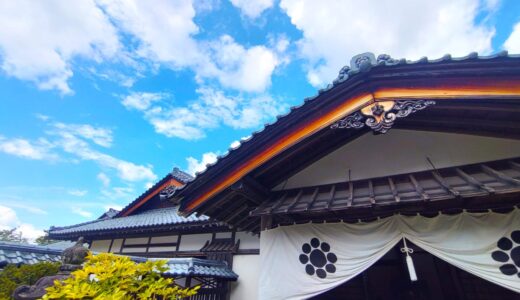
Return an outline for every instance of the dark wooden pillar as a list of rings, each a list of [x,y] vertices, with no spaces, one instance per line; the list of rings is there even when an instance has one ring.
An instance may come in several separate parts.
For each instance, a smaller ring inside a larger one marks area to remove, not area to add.
[[[260,230],[263,231],[271,228],[272,226],[272,216],[268,216],[264,215],[262,216],[261,217],[261,223]]]

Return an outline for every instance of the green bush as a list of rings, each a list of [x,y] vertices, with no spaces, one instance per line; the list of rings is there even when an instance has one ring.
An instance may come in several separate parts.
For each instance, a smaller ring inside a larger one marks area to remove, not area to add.
[[[37,280],[43,277],[57,274],[60,263],[43,262],[38,264],[17,266],[12,264],[8,265],[2,270],[0,270],[0,299],[11,299],[11,296],[15,288],[20,285],[31,285],[35,284]]]

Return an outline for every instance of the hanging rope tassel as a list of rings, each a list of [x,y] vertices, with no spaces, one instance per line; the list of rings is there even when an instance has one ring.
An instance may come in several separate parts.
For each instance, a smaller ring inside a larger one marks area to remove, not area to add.
[[[417,281],[417,276],[412,258],[409,254],[413,253],[413,249],[407,247],[406,240],[403,236],[403,241],[404,247],[400,249],[401,251],[402,252],[406,254],[406,262],[408,269],[410,277],[410,278],[412,282]]]

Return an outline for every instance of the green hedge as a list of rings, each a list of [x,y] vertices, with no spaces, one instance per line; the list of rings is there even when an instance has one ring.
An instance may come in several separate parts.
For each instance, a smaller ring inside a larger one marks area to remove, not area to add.
[[[18,266],[10,264],[0,271],[0,300],[11,299],[11,296],[15,288],[20,285],[33,285],[36,281],[42,277],[57,274],[60,264],[56,263],[43,262],[35,264]]]

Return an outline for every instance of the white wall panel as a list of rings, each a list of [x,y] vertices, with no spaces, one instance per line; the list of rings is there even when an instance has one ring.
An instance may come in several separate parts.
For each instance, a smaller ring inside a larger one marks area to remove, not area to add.
[[[212,238],[212,236],[211,232],[207,234],[200,234],[186,235],[182,235],[181,238],[179,250],[182,251],[199,251],[209,239],[210,242]]]
[[[108,252],[110,244],[112,240],[95,240],[93,241],[92,242],[92,246],[91,244],[90,250],[94,252]]]
[[[148,237],[144,237],[140,238],[126,238],[125,243],[125,245],[129,245],[144,244],[148,244]]]
[[[236,240],[240,240],[240,242],[239,249],[259,249],[260,245],[260,241],[258,237],[246,232],[237,232],[235,238]]]
[[[151,242],[152,244],[157,243],[176,243],[178,239],[178,237],[177,235],[174,235],[170,236],[162,236],[152,237]]]
[[[121,248],[123,239],[114,239],[111,250],[112,253],[117,253],[121,251]]]
[[[428,156],[438,168],[468,164],[515,157],[520,155],[520,141],[516,140],[447,133],[430,132],[392,129],[387,134],[375,135],[368,133],[334,151],[288,179],[285,185],[285,189],[341,182],[345,182],[348,178],[348,172],[350,168],[351,180],[357,180],[427,170],[432,168],[425,158]],[[281,189],[283,183],[274,189]]]
[[[250,300],[254,300],[258,299],[258,280],[260,269],[260,260],[259,255],[235,255],[233,258],[233,271],[239,275],[237,282],[231,282],[231,294],[230,296],[231,300],[241,300],[245,299]]]

